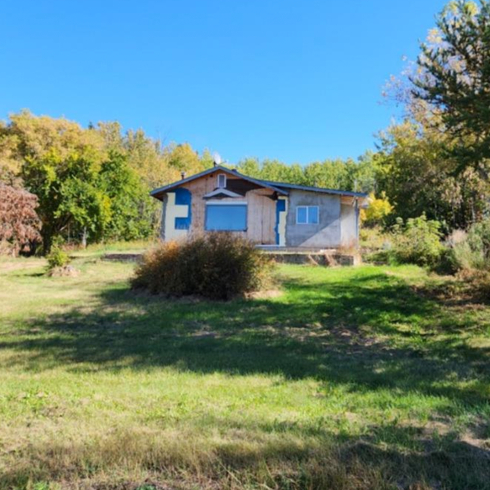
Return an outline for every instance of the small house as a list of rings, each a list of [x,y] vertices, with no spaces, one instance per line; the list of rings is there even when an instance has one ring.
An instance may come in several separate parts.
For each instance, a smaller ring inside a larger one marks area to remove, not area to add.
[[[359,212],[362,207],[366,207],[368,196],[363,193],[306,186],[255,179],[220,165],[214,167],[176,182],[151,191],[151,195],[162,202],[162,219],[161,236],[163,240],[171,240],[212,231],[220,231],[241,234],[259,245],[280,247],[322,249],[357,246],[359,237]]]

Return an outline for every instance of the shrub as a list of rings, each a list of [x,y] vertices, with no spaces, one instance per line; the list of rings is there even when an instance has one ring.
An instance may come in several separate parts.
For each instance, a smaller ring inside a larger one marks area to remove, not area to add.
[[[460,271],[456,274],[457,282],[460,286],[461,291],[473,299],[478,299],[487,301],[490,300],[490,271],[486,270],[465,269]]]
[[[393,247],[392,252],[395,260],[401,263],[412,263],[417,265],[433,267],[437,266],[443,252],[444,248],[441,242],[442,235],[440,231],[441,224],[437,221],[427,219],[425,215],[416,218],[408,219],[405,224],[401,218],[397,218],[397,223],[393,228]]]
[[[467,233],[460,231],[453,233],[449,240],[449,244],[451,251],[452,259],[456,269],[461,270],[490,271],[490,217],[484,220],[471,226]]]
[[[266,286],[270,278],[272,262],[248,240],[226,233],[211,233],[180,242],[165,242],[145,254],[142,262],[137,268],[132,283],[132,287],[145,289],[154,294],[161,293],[170,296],[179,297],[189,295],[196,295],[212,299],[227,300],[236,296],[261,289]]]
[[[65,267],[70,263],[70,259],[68,255],[62,248],[62,239],[54,239],[50,252],[47,257],[48,265],[49,270],[52,270],[56,268],[61,268]]]
[[[392,237],[389,233],[385,231],[380,227],[375,226],[368,228],[361,228],[360,233],[360,247],[363,252],[372,252],[376,251],[385,250],[391,248]]]

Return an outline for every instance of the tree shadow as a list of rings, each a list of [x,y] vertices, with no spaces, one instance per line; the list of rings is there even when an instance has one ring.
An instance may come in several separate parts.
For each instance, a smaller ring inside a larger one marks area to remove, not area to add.
[[[347,384],[357,391],[393,388],[450,398],[465,404],[486,404],[489,400],[469,384],[457,386],[453,381],[474,380],[490,374],[489,348],[471,346],[461,340],[457,332],[482,328],[475,319],[454,317],[434,299],[422,297],[401,279],[374,272],[366,276],[354,276],[351,282],[286,281],[283,285],[288,294],[276,300],[240,300],[224,303],[192,300],[169,300],[114,287],[103,292],[90,303],[42,318],[33,319],[17,337],[0,343],[0,349],[12,349],[21,353],[18,361],[36,370],[64,364],[75,370],[115,370],[129,366],[136,370],[167,366],[204,373],[219,372],[234,374],[275,373],[294,379],[309,377],[322,381]]]
[[[367,275],[352,274],[352,281],[286,280],[283,285],[286,295],[275,299],[238,300],[226,303],[193,300],[171,300],[133,292],[116,284],[84,304],[19,325],[16,335],[0,342],[0,348],[16,351],[17,357],[8,356],[8,361],[36,371],[57,367],[61,364],[74,371],[116,371],[120,369],[149,370],[165,367],[202,373],[222,372],[230,375],[275,374],[290,379],[312,378],[320,381],[318,397],[328,397],[332,385],[342,385],[345,390],[367,394],[381,390],[440,397],[446,401],[433,413],[445,418],[460,407],[470,408],[473,414],[488,411],[488,390],[480,388],[490,374],[490,347],[469,345],[462,333],[481,331],[485,326],[475,317],[455,314],[454,310],[429,295],[421,295],[402,279],[373,271]],[[490,489],[490,457],[488,449],[451,435],[432,437],[425,428],[387,424],[368,426],[363,437],[332,433],[321,426],[296,429],[334,445],[339,471],[358,475],[359,467],[386,475],[386,482],[396,488],[407,488],[420,482],[438,488]],[[306,466],[315,458],[310,444],[301,448],[285,445],[241,454],[244,467],[272,458],[285,458]],[[303,488],[323,488],[334,476],[318,466],[305,472]],[[295,433],[295,427],[272,425],[258,420],[253,423],[262,431]],[[216,450],[224,464],[241,465],[232,447]],[[474,428],[475,440],[489,439],[489,422],[480,421]],[[237,429],[245,428],[243,420],[237,420]]]

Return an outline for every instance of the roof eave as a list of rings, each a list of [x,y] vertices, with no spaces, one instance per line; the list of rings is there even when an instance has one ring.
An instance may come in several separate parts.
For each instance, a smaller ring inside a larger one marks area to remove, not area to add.
[[[288,195],[288,192],[272,185],[267,182],[252,178],[223,166],[218,165],[199,173],[154,190],[150,192],[150,196],[157,198],[155,199],[163,200],[163,197],[159,197],[159,196],[168,192],[175,188],[199,178],[203,177],[219,170],[231,175],[239,177],[262,187],[270,189],[283,195]]]
[[[368,194],[351,191],[346,191],[334,189],[321,188],[312,186],[304,186],[293,184],[273,182],[274,181],[264,181],[279,188],[283,187],[288,188],[292,190],[300,190],[314,192],[336,195],[347,196],[361,198],[368,198]]]

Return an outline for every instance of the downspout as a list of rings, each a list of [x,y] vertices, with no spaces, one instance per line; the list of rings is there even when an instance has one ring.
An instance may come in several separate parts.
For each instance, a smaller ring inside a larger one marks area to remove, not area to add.
[[[359,246],[359,207],[358,198],[356,198],[355,201],[355,207],[356,227],[356,246]]]

